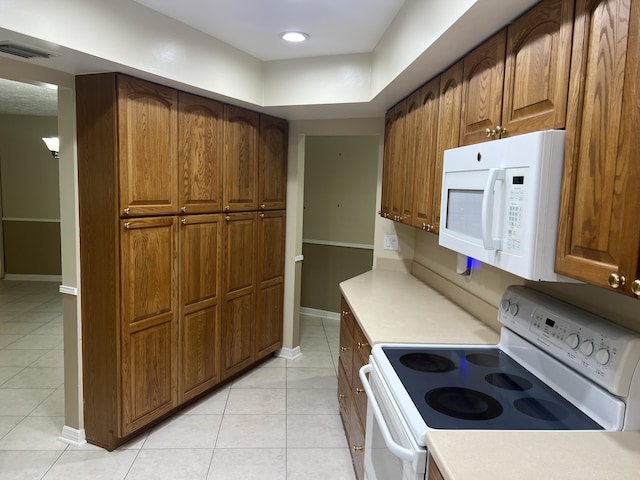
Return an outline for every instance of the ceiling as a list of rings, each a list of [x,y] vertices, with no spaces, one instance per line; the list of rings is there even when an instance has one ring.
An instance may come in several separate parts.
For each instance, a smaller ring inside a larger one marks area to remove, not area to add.
[[[197,29],[263,61],[371,52],[403,5],[406,0],[183,0],[179,2],[172,0],[135,0],[136,2]],[[282,40],[279,35],[286,31],[299,31],[309,35],[308,41],[293,44]]]
[[[0,78],[0,114],[34,115],[57,116],[57,89],[53,87],[47,87]]]

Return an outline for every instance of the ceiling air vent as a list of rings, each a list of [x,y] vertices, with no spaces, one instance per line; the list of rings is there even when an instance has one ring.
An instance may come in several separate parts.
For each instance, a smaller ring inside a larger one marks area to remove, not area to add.
[[[34,58],[49,58],[52,56],[45,52],[39,51],[29,47],[25,47],[8,41],[0,41],[0,52],[29,59]]]

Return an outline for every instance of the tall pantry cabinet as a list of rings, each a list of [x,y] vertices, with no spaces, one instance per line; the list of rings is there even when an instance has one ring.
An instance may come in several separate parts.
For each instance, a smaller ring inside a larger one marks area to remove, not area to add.
[[[283,223],[262,238],[259,212],[262,171],[286,175],[287,122],[123,75],[112,73],[77,77],[78,158],[85,429],[88,440],[110,450],[199,395],[245,369],[282,345],[282,289],[260,302],[259,287],[264,264],[284,261],[284,186],[279,211],[269,212],[266,205],[260,215],[281,218]],[[260,131],[263,122],[281,126],[262,139]],[[285,185],[286,179],[274,177],[269,185]],[[281,284],[282,276],[270,276],[271,285]],[[262,339],[256,344],[256,333],[269,340],[266,348]],[[273,267],[281,273],[283,265]]]

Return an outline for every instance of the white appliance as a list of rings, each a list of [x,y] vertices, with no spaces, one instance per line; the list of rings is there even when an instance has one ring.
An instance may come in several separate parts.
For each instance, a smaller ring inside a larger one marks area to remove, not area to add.
[[[444,155],[441,212],[440,245],[485,263],[530,280],[557,281],[554,265],[563,158],[565,132],[560,130],[548,130],[447,150]]]
[[[544,430],[601,431],[640,430],[640,336],[601,318],[523,286],[511,286],[504,293],[498,316],[503,326],[499,345],[378,344],[373,347],[370,362],[359,371],[368,399],[365,451],[365,477],[369,480],[423,480],[427,478],[428,458],[426,435],[429,430],[444,429],[473,430]]]

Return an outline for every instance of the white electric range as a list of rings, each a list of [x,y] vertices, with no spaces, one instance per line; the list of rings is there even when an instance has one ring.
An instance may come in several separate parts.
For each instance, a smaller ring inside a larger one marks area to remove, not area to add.
[[[367,424],[365,446],[365,476],[368,480],[425,479],[427,474],[426,432],[435,429],[480,430],[572,430],[595,431],[640,430],[640,336],[601,318],[526,287],[512,286],[505,291],[498,316],[502,326],[499,345],[378,344],[373,347],[370,362],[360,372],[368,398]]]

